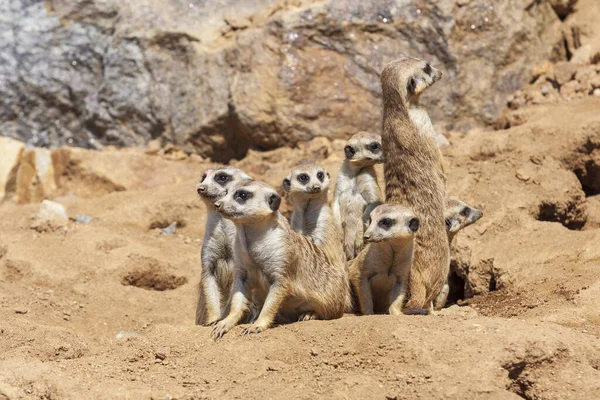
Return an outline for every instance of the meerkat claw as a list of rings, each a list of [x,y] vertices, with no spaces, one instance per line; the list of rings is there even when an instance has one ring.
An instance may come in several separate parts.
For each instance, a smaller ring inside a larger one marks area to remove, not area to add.
[[[262,332],[263,330],[263,328],[259,326],[252,325],[248,327],[243,329],[242,331],[242,335],[244,335],[248,336],[252,334],[257,334]]]

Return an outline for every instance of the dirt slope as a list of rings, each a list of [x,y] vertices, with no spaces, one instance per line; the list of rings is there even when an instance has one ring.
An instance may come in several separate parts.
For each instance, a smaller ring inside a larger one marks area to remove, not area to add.
[[[544,105],[519,109],[521,125],[506,130],[450,134],[451,146],[445,150],[450,194],[483,208],[483,220],[458,235],[454,248],[452,301],[459,303],[432,317],[348,316],[336,321],[315,321],[276,327],[256,337],[241,337],[237,328],[216,343],[209,338],[210,329],[193,326],[196,289],[199,277],[199,252],[205,218],[204,208],[195,194],[195,179],[209,164],[196,157],[174,162],[133,150],[117,153],[124,159],[120,170],[94,169],[81,161],[57,181],[71,191],[58,198],[71,218],[83,213],[93,218],[88,224],[71,221],[59,229],[30,229],[40,204],[15,205],[9,200],[0,205],[0,399],[54,398],[334,398],[338,399],[389,398],[488,398],[569,399],[596,398],[600,393],[600,317],[597,304],[600,297],[600,222],[599,205],[600,99],[593,97],[568,104]],[[293,150],[284,148],[265,153],[252,152],[237,164],[258,178],[278,185],[293,165],[311,160],[322,164],[335,176],[343,153],[343,142],[317,139]],[[153,179],[148,188],[138,179],[127,179],[137,167]],[[174,235],[162,235],[159,231],[175,220],[180,224]],[[119,182],[120,190],[106,194],[107,182]],[[103,153],[94,153],[96,166]]]

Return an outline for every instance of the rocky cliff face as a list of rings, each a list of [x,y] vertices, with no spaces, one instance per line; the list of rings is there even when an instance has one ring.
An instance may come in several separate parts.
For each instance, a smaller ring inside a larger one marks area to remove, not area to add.
[[[464,129],[482,123],[493,123],[505,107],[507,96],[531,79],[531,66],[544,60],[561,60],[567,57],[560,20],[549,1],[504,0],[470,2],[466,0],[420,1],[385,0],[317,1],[231,0],[217,1],[141,0],[130,2],[111,0],[13,0],[0,2],[0,132],[38,146],[74,145],[98,149],[107,144],[122,146],[141,145],[156,137],[171,142],[188,151],[220,161],[243,157],[249,148],[270,149],[317,137],[345,138],[359,130],[378,130],[380,122],[380,91],[378,73],[385,63],[403,54],[422,57],[444,71],[444,79],[423,99],[439,129]]]

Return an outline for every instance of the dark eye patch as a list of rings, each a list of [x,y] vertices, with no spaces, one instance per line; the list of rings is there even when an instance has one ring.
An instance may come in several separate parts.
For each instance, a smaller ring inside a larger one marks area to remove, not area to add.
[[[383,218],[378,222],[378,226],[383,229],[388,229],[392,227],[395,221],[393,219],[389,218]]]
[[[431,65],[427,64],[424,69],[425,70],[423,70],[425,74],[430,75],[432,71]]]
[[[237,190],[233,197],[239,204],[243,204],[253,196],[254,195],[250,192],[245,190]]]
[[[469,217],[471,211],[470,208],[466,207],[464,208],[462,209],[464,210],[461,210],[460,214],[465,217]]]
[[[324,174],[322,171],[320,171],[317,173],[317,177],[321,183],[322,181],[323,183],[325,175]]]
[[[220,173],[216,175],[215,176],[214,181],[223,186],[232,180],[232,177],[228,174],[224,173]]]
[[[372,142],[367,146],[370,151],[374,153],[379,152],[380,148],[381,150],[381,145],[377,142]]]
[[[352,146],[348,145],[344,148],[345,155],[347,159],[351,159],[354,155],[356,152],[354,148]]]
[[[309,175],[305,173],[302,173],[297,176],[297,180],[301,183],[304,184],[308,183],[310,179]]]

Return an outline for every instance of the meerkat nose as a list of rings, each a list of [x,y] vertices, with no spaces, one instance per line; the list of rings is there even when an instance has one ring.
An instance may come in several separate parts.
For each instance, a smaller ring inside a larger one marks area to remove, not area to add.
[[[313,185],[312,188],[313,190],[317,191],[321,189],[320,185]]]
[[[205,192],[206,191],[206,187],[204,186],[199,186],[197,189],[198,194],[201,194]]]
[[[368,241],[370,239],[370,235],[368,234],[364,234],[363,239],[364,241]]]
[[[223,204],[219,201],[214,203],[214,207],[217,209],[220,209],[222,205]]]

